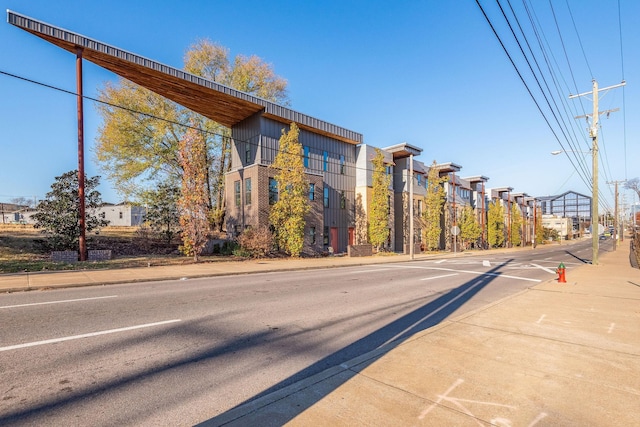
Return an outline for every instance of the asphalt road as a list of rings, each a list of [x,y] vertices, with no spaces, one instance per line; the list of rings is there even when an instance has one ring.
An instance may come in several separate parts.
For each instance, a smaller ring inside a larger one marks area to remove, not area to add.
[[[344,362],[388,342],[406,338],[445,319],[484,306],[542,281],[555,278],[555,267],[564,261],[569,278],[572,268],[591,258],[591,241],[501,254],[492,251],[473,257],[459,254],[446,259],[327,269],[95,287],[0,295],[0,425],[191,425],[210,418],[243,403]],[[601,251],[611,247],[611,240],[602,242]]]

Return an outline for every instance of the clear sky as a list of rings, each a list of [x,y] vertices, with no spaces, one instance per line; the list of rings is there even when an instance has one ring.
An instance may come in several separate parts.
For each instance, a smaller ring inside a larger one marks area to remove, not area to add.
[[[551,88],[544,97],[494,0],[480,2],[545,115],[540,113],[475,0],[408,0],[404,1],[344,0],[313,2],[271,0],[220,1],[216,0],[167,1],[0,0],[3,7],[181,69],[185,50],[199,38],[208,38],[230,49],[230,55],[256,55],[273,65],[276,73],[287,80],[292,109],[363,134],[365,142],[380,148],[404,142],[423,148],[421,162],[453,162],[462,166],[461,176],[488,175],[488,187],[510,187],[537,197],[571,190],[591,195],[591,164],[586,120],[573,118],[593,111],[591,98],[567,99],[570,93],[591,91],[593,77],[602,88],[627,80],[627,87],[600,94],[600,110],[621,109],[601,121],[600,189],[608,205],[613,208],[613,190],[606,182],[640,176],[639,116],[640,112],[640,25],[640,1],[629,0],[511,0],[517,21],[511,13],[507,0],[500,0],[517,34],[519,22],[527,37],[518,36],[525,52],[529,43],[536,56],[528,55],[542,86]],[[77,167],[76,100],[73,96],[0,73],[0,202],[17,197],[43,198],[55,177]],[[6,16],[0,23],[0,71],[71,91],[75,91],[75,56],[6,22]],[[86,171],[89,176],[102,174],[92,152],[100,121],[92,101],[85,102]],[[113,74],[85,61],[84,70],[84,94],[94,97],[103,82],[118,80]],[[582,160],[587,174],[582,179],[565,154],[553,156],[549,152],[561,149],[587,152],[569,154],[576,165]],[[100,189],[106,202],[121,200],[104,177]],[[627,202],[635,201],[631,192],[626,193]]]

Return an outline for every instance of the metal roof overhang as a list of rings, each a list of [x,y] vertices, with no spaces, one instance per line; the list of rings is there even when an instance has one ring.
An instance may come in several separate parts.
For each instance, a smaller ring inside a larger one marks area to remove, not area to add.
[[[414,146],[405,142],[398,144],[392,146],[383,148],[383,150],[389,152],[393,154],[394,159],[398,159],[408,157],[411,155],[417,156],[421,154],[422,150],[421,148]]]
[[[228,127],[232,127],[249,117],[260,112],[266,117],[287,124],[295,121],[300,128],[353,144],[361,144],[363,135],[294,111],[271,102],[180,70],[111,46],[89,38],[7,10],[7,22],[74,54],[80,50],[83,58],[118,75]]]

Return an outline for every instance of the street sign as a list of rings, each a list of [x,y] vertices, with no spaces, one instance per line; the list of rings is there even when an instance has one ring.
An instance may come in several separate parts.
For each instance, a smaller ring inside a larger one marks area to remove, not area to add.
[[[456,236],[460,234],[460,227],[456,225],[451,227],[451,234],[454,236]]]

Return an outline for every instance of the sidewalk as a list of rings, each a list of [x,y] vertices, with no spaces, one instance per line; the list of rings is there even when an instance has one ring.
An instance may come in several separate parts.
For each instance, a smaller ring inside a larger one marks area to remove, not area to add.
[[[224,413],[201,424],[205,426],[223,425],[236,426],[382,425],[531,426],[585,426],[638,425],[640,416],[640,271],[630,267],[627,247],[603,255],[598,266],[587,265],[568,271],[566,285],[550,280],[484,308],[454,319],[449,319],[400,343],[391,343],[380,349]]]

